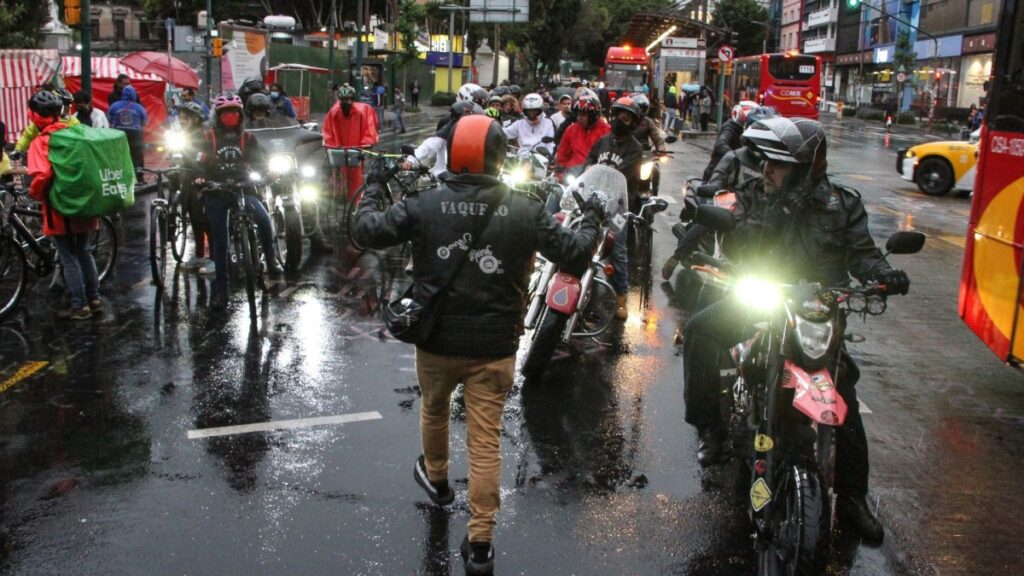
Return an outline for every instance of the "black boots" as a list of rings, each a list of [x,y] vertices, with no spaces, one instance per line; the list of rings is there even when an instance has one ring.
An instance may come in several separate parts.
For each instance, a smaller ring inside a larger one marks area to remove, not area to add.
[[[865,497],[838,496],[837,501],[837,515],[840,522],[844,522],[854,529],[866,540],[878,542],[884,538],[884,530],[881,524],[870,510]]]

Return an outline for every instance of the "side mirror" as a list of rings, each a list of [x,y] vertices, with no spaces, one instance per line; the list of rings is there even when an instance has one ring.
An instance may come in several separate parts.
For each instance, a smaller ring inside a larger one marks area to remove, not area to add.
[[[886,251],[893,254],[913,254],[919,252],[923,247],[927,238],[923,233],[914,231],[900,231],[890,236],[886,244]]]
[[[670,144],[674,143],[678,141],[678,137],[677,137],[673,135],[667,135],[664,140],[666,144]]]
[[[694,220],[699,224],[707,227],[717,232],[726,233],[732,231],[736,224],[734,215],[731,210],[715,206],[708,206],[703,205],[698,206]]]
[[[645,206],[647,208],[653,213],[651,214],[656,214],[665,211],[668,207],[668,202],[661,198],[654,197],[654,198],[649,199]]]
[[[415,154],[415,146],[406,144],[401,146],[400,149],[401,153],[407,156],[411,156]]]
[[[542,143],[547,144],[554,142],[554,138],[549,136],[546,136],[542,138]]]

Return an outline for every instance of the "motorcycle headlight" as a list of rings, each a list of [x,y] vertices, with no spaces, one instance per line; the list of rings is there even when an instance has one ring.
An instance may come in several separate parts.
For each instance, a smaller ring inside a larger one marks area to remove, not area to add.
[[[270,156],[268,163],[268,169],[271,174],[280,175],[286,174],[292,171],[294,167],[294,160],[290,155],[284,154],[275,154]]]
[[[528,180],[528,172],[526,168],[522,167],[517,167],[507,174],[505,180],[508,186],[513,187],[513,188]]]
[[[302,166],[300,170],[300,174],[303,178],[310,179],[316,177],[316,167],[307,164]]]
[[[300,202],[304,203],[311,202],[315,202],[319,194],[319,191],[317,187],[311,184],[304,184],[299,188],[298,195]]]
[[[262,180],[262,175],[259,173],[254,171],[249,173],[249,179],[254,182],[258,182]]]
[[[171,152],[180,152],[187,148],[188,144],[188,140],[184,132],[177,130],[166,132],[164,143],[166,149]]]
[[[831,322],[810,322],[796,315],[795,331],[799,345],[805,354],[810,358],[815,360],[819,359],[827,353],[831,343],[833,334],[833,326]]]
[[[746,278],[738,281],[733,292],[743,305],[756,310],[765,312],[773,310],[780,306],[783,301],[783,293],[779,286],[771,282],[754,278]]]
[[[654,161],[650,161],[642,163],[640,170],[640,179],[646,181],[650,179],[653,172],[654,165]]]

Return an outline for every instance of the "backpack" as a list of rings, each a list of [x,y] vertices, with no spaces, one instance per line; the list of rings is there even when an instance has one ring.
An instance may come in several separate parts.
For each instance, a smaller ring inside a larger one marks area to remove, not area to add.
[[[89,217],[106,215],[122,211],[133,205],[136,177],[126,137],[123,131],[78,125],[51,133],[49,144],[49,160],[53,168],[54,177],[49,196],[49,205],[61,215],[76,217]]]

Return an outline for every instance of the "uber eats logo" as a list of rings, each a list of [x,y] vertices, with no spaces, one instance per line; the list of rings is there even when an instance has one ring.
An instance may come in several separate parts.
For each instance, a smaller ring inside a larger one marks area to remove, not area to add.
[[[125,199],[128,193],[128,188],[124,181],[124,169],[101,168],[100,173],[100,177],[102,184],[102,194],[104,197],[111,196],[118,196],[122,199]]]

